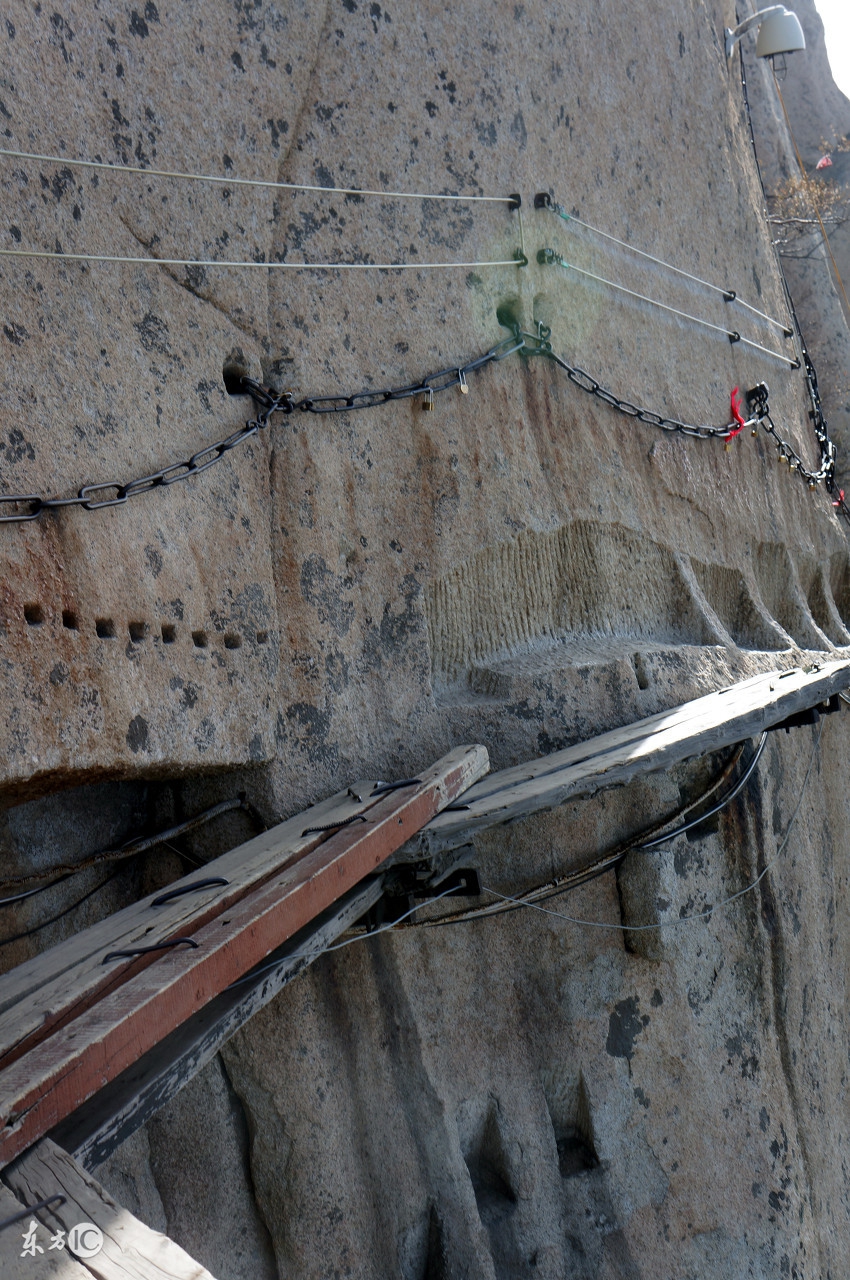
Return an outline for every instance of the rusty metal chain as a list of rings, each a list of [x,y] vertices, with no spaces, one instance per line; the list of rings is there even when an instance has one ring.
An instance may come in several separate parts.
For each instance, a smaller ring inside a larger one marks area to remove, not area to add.
[[[12,514],[0,515],[0,523],[21,523],[37,519],[46,511],[75,506],[91,511],[117,506],[154,489],[185,481],[220,462],[227,454],[266,427],[273,413],[343,413],[380,406],[396,401],[421,396],[424,410],[434,409],[434,395],[457,386],[464,395],[468,391],[467,376],[513,354],[548,359],[564,371],[574,385],[621,414],[660,429],[700,439],[729,440],[747,425],[756,435],[760,427],[773,438],[782,459],[813,488],[823,481],[828,492],[833,493],[836,450],[828,434],[817,394],[817,377],[806,353],[806,373],[814,406],[812,416],[821,454],[820,469],[811,472],[791,445],[779,434],[769,413],[768,388],[763,382],[745,393],[750,418],[717,426],[691,424],[650,411],[615,395],[580,367],[571,365],[552,350],[551,330],[539,323],[535,334],[515,326],[512,335],[464,365],[440,370],[404,387],[360,391],[349,395],[309,396],[296,400],[290,390],[276,392],[243,375],[240,385],[259,407],[258,416],[225,438],[194,453],[189,459],[168,465],[158,471],[126,482],[115,481],[83,486],[73,498],[47,498],[32,494],[0,495],[0,510],[18,507]],[[850,523],[850,512],[842,491],[833,504]]]
[[[640,407],[620,398],[604,387],[583,369],[569,364],[553,351],[550,339],[551,331],[548,327],[538,324],[538,335],[522,333],[525,340],[524,353],[529,356],[542,356],[550,360],[567,373],[568,378],[578,387],[622,414],[666,431],[679,433],[697,438],[727,440],[736,430],[735,421],[721,427],[689,424],[676,419],[668,418]]]
[[[425,409],[433,409],[433,398],[435,394],[457,386],[464,395],[468,390],[466,376],[494,362],[499,361],[525,348],[527,335],[515,330],[513,337],[505,339],[485,353],[461,367],[454,366],[431,374],[420,381],[400,388],[363,391],[347,395],[309,396],[295,401],[291,391],[275,393],[251,379],[242,377],[242,384],[258,403],[271,406],[270,411],[278,410],[286,414],[301,412],[317,414],[340,413],[376,407],[399,400],[423,395]]]
[[[154,489],[185,481],[215,465],[227,454],[266,427],[272,414],[278,411],[288,415],[297,410],[314,413],[344,412],[371,407],[420,395],[425,397],[424,409],[432,409],[434,394],[458,386],[463,394],[468,391],[467,376],[522,349],[525,345],[522,339],[508,338],[463,366],[438,371],[408,386],[377,391],[364,391],[347,396],[308,397],[295,401],[290,390],[277,393],[246,377],[241,378],[242,386],[260,407],[257,417],[227,437],[198,451],[186,460],[173,463],[158,471],[126,482],[114,481],[83,486],[72,498],[47,498],[33,494],[0,495],[0,507],[30,507],[0,517],[0,523],[21,523],[37,519],[48,510],[77,506],[89,511],[117,506]],[[98,498],[111,492],[113,496]]]
[[[267,425],[272,410],[268,410],[226,438],[195,453],[187,460],[174,463],[158,471],[125,483],[115,481],[83,486],[73,498],[44,498],[37,495],[0,495],[0,504],[24,506],[28,503],[31,510],[0,516],[0,523],[20,523],[36,519],[47,511],[77,505],[89,511],[121,505],[129,499],[156,488],[168,486],[183,481],[206,470],[221,460],[227,453],[250,438]],[[114,497],[98,500],[96,495],[114,491]]]
[[[820,451],[820,468],[815,471],[809,470],[793,446],[778,432],[770,414],[767,384],[761,383],[744,393],[750,416],[743,424],[757,434],[759,427],[772,437],[778,451],[780,461],[786,462],[813,489],[823,481],[828,492],[833,493],[836,456],[836,447],[830,439],[820,407],[816,374],[807,353],[804,353],[807,378],[815,407],[811,414]],[[580,368],[572,366],[552,351],[549,328],[538,325],[539,335],[523,334],[526,341],[524,354],[545,356],[566,372],[571,382],[624,415],[664,430],[704,439],[710,438],[728,440],[738,433],[740,427],[733,422],[721,427],[697,426],[661,416],[621,399],[602,386],[590,375]],[[850,507],[844,502],[843,490],[834,505],[850,523]]]

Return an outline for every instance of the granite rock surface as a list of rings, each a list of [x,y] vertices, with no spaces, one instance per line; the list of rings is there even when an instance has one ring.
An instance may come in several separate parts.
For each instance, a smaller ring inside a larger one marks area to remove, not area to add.
[[[58,160],[0,158],[0,248],[60,251],[65,258],[2,258],[0,479],[5,493],[63,495],[152,473],[227,438],[257,411],[236,389],[243,373],[298,398],[398,387],[462,366],[520,330],[550,329],[552,349],[624,400],[689,424],[727,424],[732,390],[767,382],[776,426],[813,469],[819,463],[787,310],[736,68],[725,63],[722,32],[736,18],[729,0],[626,6],[616,3],[385,6],[360,0],[202,5],[67,3],[60,14],[12,0],[1,22],[0,146]],[[0,530],[6,559],[0,598],[3,865],[19,870],[82,854],[244,788],[272,822],[361,776],[407,777],[461,741],[485,742],[495,769],[531,758],[770,668],[821,660],[850,646],[850,560],[846,535],[823,488],[809,490],[764,433],[723,443],[643,424],[589,395],[544,357],[512,354],[445,391],[338,414],[281,414],[201,475],[92,512],[70,506]],[[98,1176],[223,1279],[351,1277],[839,1277],[849,1271],[847,724],[840,715],[771,739],[755,784],[716,821],[554,905],[594,928],[524,910],[484,922],[384,936],[323,958],[287,989]],[[540,883],[698,794],[723,761],[700,761],[481,838],[483,883],[505,894]],[[76,914],[4,951],[3,963],[21,959],[176,872],[173,852],[124,873]],[[788,153],[764,68],[753,120],[767,148]],[[226,178],[224,184],[70,167],[76,158]],[[245,835],[227,823],[183,847],[208,858]],[[834,300],[825,305],[839,364],[847,341]],[[729,907],[680,925],[749,885],[771,864],[758,886]],[[152,265],[148,259],[251,262],[247,267]],[[566,221],[533,203],[546,190],[574,217]],[[13,920],[24,928],[45,916],[38,898]],[[74,260],[72,253],[144,258],[132,263]],[[689,274],[638,256],[599,230]],[[550,248],[572,267],[537,261]]]

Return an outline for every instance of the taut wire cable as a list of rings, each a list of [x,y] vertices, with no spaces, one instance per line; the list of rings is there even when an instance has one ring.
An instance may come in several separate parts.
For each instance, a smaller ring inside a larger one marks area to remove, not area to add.
[[[715,806],[691,820],[655,838],[636,845],[636,849],[642,851],[650,851],[705,822],[728,806],[737,796],[746,784],[757,765],[765,747],[768,735],[767,731],[763,731],[753,756],[741,777],[730,791]]]
[[[548,204],[544,206],[567,223],[574,223],[607,240],[635,254],[722,295],[727,302],[735,301],[742,307],[781,330],[786,337],[793,337],[793,331],[787,324],[774,318],[748,303],[734,291],[707,281],[634,246],[582,220],[575,215],[567,213],[563,207],[550,199]]]
[[[789,820],[784,837],[775,855],[764,867],[757,877],[742,889],[701,912],[644,925],[629,925],[587,920],[574,917],[542,907],[531,901],[501,893],[487,886],[481,885],[482,891],[513,907],[525,907],[579,926],[610,931],[637,932],[678,927],[702,919],[708,919],[716,912],[751,892],[761,881],[782,855],[786,847],[804,797],[825,724],[822,719],[813,747],[806,773],[795,808]],[[466,917],[459,917],[446,923],[465,923]],[[439,920],[422,923],[425,927],[439,924]]]
[[[57,259],[65,261],[160,266],[316,271],[321,270],[418,270],[499,267],[517,267],[524,264],[518,259],[459,262],[348,263],[344,262],[301,263],[274,261],[185,259],[114,255],[5,248],[0,250],[0,256],[14,258],[43,259]]]
[[[313,961],[324,955],[351,945],[356,942],[368,940],[382,933],[394,930],[398,924],[409,919],[415,912],[431,905],[457,891],[453,885],[438,895],[417,904],[392,922],[372,930],[364,932],[317,950],[308,949],[296,952],[266,964],[252,971],[230,984],[225,990],[231,990],[248,982],[253,981],[264,974],[301,960]]]
[[[506,203],[516,208],[517,196],[482,196],[408,192],[347,188],[276,181],[272,180],[238,178],[178,171],[165,170],[88,160],[73,159],[65,157],[0,148],[0,156],[17,159],[31,160],[64,166],[179,180],[204,182],[221,185],[334,194],[344,196],[465,202]]]
[[[793,368],[798,368],[800,363],[797,358],[792,359],[780,352],[775,351],[740,335],[737,331],[731,331],[725,328],[637,292],[567,261],[550,248],[538,251],[538,262],[551,262],[565,269],[570,270],[643,302],[709,329],[722,334],[733,344],[739,343],[759,351],[779,360]]]
[[[743,776],[713,809],[703,812],[694,820],[671,830],[665,830],[707,802],[727,781],[742,757],[747,742],[739,743],[729,760],[719,774],[699,796],[635,836],[631,836],[595,859],[522,893],[517,900],[517,905],[525,902],[542,901],[565,894],[619,866],[630,852],[637,851],[649,852],[653,844],[667,842],[692,827],[703,823],[735,798],[751,775],[763,748],[767,734],[763,734],[750,763],[746,768]],[[457,922],[461,919],[479,918],[515,910],[515,905],[492,903],[486,906],[468,907],[423,923],[423,927],[435,927]]]

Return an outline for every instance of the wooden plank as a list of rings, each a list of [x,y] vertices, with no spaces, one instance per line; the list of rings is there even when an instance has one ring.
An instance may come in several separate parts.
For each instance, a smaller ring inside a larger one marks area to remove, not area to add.
[[[380,899],[384,882],[378,875],[350,893],[314,923],[270,954],[265,964],[274,962],[277,967],[252,977],[250,973],[236,986],[222,992],[54,1129],[49,1136],[89,1171],[95,1169],[190,1081],[205,1066],[231,1036]]]
[[[48,1139],[44,1139],[3,1172],[3,1180],[23,1201],[34,1202],[60,1192],[66,1198],[65,1203],[49,1212],[66,1233],[79,1223],[91,1223],[103,1233],[102,1250],[78,1265],[82,1276],[99,1280],[215,1280],[210,1272],[167,1237],[151,1229],[117,1203],[70,1155]],[[20,1263],[8,1276],[25,1276],[24,1265]],[[67,1247],[60,1254],[68,1264],[71,1260]],[[34,1269],[33,1276],[40,1276],[42,1271]]]
[[[322,845],[254,890],[223,915],[193,933],[196,949],[162,952],[148,967],[26,1053],[0,1073],[0,1166],[12,1159],[124,1070],[194,1013],[384,862],[393,851],[487,770],[487,752],[482,746],[460,747],[423,772],[421,784],[381,797],[363,821],[343,828]]]
[[[168,886],[167,892],[216,875],[228,879],[230,885],[199,890],[159,907],[152,906],[161,891],[142,899],[0,977],[0,1068],[10,1064],[24,1051],[69,1020],[96,995],[133,975],[126,966],[119,974],[103,971],[102,958],[107,951],[153,944],[181,934],[214,917],[274,873],[320,845],[328,834],[302,835],[307,828],[327,825],[365,813],[378,801],[370,796],[375,784],[367,781],[355,784],[216,859]],[[145,966],[145,961],[136,961],[135,973]]]
[[[471,842],[477,832],[540,812],[607,787],[625,784],[636,776],[662,769],[687,758],[730,746],[783,721],[792,713],[814,706],[850,685],[850,661],[824,663],[818,670],[772,671],[533,761],[491,774],[469,790],[463,799],[464,811],[441,813],[399,851],[392,861],[399,863],[425,857],[440,866],[440,854]],[[442,861],[442,872],[450,864]]]

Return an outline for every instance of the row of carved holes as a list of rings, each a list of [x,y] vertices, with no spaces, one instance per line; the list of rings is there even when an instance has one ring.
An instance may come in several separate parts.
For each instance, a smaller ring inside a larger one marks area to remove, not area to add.
[[[97,637],[101,639],[117,639],[117,630],[115,622],[108,618],[97,618],[94,623]],[[150,626],[144,621],[129,621],[128,626],[129,639],[134,643],[141,643],[150,636]],[[42,625],[45,620],[45,613],[41,605],[25,605],[24,612],[25,621],[29,626],[36,627]],[[62,610],[62,626],[67,630],[76,631],[80,629],[78,615],[70,610]],[[161,628],[161,637],[164,644],[176,643],[177,638],[177,627],[170,623],[162,623]],[[209,647],[209,634],[203,630],[193,630],[191,634],[193,643],[196,648],[203,649]],[[224,647],[234,651],[242,646],[242,637],[237,633],[227,632],[224,636]],[[268,640],[268,632],[259,630],[256,635],[257,644],[265,644]]]

